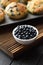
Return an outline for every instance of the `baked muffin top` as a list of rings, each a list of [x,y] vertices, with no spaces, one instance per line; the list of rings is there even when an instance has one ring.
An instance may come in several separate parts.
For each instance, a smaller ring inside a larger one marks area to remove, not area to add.
[[[27,14],[27,10],[26,5],[25,5],[21,3],[12,2],[12,3],[7,6],[5,10],[7,14],[13,17],[16,17],[14,16],[18,17],[21,16],[19,17],[23,16],[22,17],[26,14]]]
[[[28,10],[33,13],[39,13],[43,12],[43,0],[33,0],[29,2],[28,1],[27,8]]]

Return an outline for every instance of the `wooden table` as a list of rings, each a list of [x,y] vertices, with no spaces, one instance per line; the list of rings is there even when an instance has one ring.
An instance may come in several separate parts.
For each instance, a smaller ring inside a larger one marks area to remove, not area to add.
[[[20,44],[15,41],[12,35],[12,31],[9,27],[6,32],[6,30],[0,30],[0,49],[5,52],[5,53],[11,57],[12,57],[17,54],[21,52],[27,48],[30,48],[35,45],[39,43],[38,42],[42,37],[43,39],[43,23],[42,23],[35,25],[38,30],[39,30],[39,34],[35,42],[30,45],[26,46]]]

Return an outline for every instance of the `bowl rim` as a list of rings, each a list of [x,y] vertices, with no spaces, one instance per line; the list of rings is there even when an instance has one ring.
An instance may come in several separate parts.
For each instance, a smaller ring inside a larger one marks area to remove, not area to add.
[[[39,33],[37,28],[31,25],[28,25],[30,27],[34,27],[32,28],[35,29],[37,33],[36,36],[30,39],[21,39],[17,38],[14,34],[14,32],[17,28],[18,26],[13,29],[12,34],[14,38],[22,41],[30,41],[35,39],[35,37],[36,39]],[[23,26],[25,25],[21,25],[19,26]],[[26,26],[27,26],[27,25],[26,25]]]

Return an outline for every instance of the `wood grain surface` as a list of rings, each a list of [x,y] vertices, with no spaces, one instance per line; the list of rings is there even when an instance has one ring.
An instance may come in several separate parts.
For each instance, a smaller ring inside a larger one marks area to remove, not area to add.
[[[22,45],[16,42],[13,37],[12,35],[12,31],[9,30],[8,32],[2,32],[1,30],[0,35],[0,49],[5,52],[5,53],[11,57],[13,57],[13,55],[21,52],[28,47],[26,46]],[[36,44],[39,39],[40,41],[40,38],[43,38],[43,24],[39,25],[41,24],[37,25],[36,24],[36,28],[39,30],[39,34],[35,42],[34,41],[34,45],[36,41]],[[29,47],[31,46],[27,46]]]

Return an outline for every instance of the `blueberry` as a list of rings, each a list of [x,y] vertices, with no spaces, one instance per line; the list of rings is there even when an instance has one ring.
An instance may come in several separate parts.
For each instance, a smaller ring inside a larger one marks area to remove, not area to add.
[[[30,30],[30,27],[28,27],[28,30]]]
[[[34,30],[33,27],[30,27],[31,30]]]
[[[14,34],[16,35],[18,33],[18,29],[17,31],[16,29]]]
[[[26,35],[23,34],[22,36],[24,37]]]
[[[26,39],[28,39],[28,35],[26,35]]]
[[[33,30],[29,29],[29,33],[30,32]]]
[[[24,27],[27,29],[28,29],[28,26]]]
[[[18,38],[21,39],[21,35],[18,35]]]
[[[26,31],[30,30],[28,29],[27,27]]]
[[[16,34],[17,39],[18,38],[18,34]]]
[[[27,32],[28,31],[24,31],[23,34],[26,34]]]
[[[26,39],[25,35],[23,38],[24,39]]]
[[[34,32],[34,29],[32,29],[32,32]]]
[[[28,32],[24,33],[27,35],[28,35]]]
[[[35,31],[34,35],[35,37],[37,33]]]
[[[30,32],[27,34],[30,35]]]
[[[19,31],[17,34],[20,35]]]
[[[33,35],[31,33],[30,37],[33,38]]]
[[[24,31],[27,29],[23,28],[23,32]]]
[[[26,36],[24,35],[23,33],[22,37]]]
[[[36,32],[36,30],[33,31]]]
[[[13,12],[11,8],[10,12]]]
[[[23,33],[20,34],[23,35]]]
[[[20,33],[23,31],[19,30],[19,34]]]

